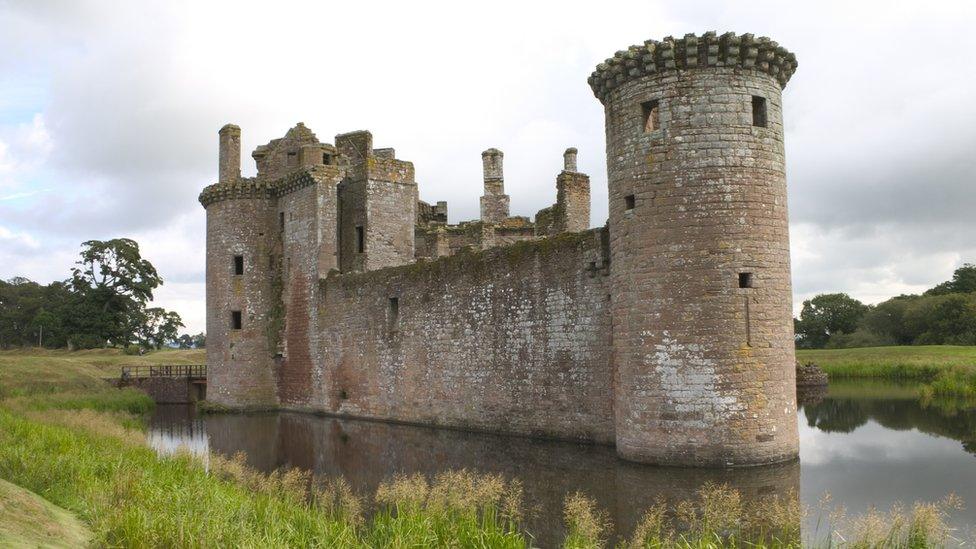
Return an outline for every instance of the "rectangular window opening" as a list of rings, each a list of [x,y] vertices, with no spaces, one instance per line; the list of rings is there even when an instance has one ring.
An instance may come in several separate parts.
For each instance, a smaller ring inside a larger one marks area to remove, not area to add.
[[[242,311],[232,311],[231,316],[231,325],[232,329],[237,330],[242,329]]]
[[[738,274],[739,288],[754,288],[754,278],[753,273],[749,272],[743,272]]]
[[[241,255],[235,255],[233,264],[234,266],[234,275],[243,275],[244,271],[244,257]]]
[[[644,130],[645,133],[650,133],[660,128],[659,111],[659,100],[651,100],[641,104],[642,110],[642,118]]]
[[[364,253],[365,249],[365,245],[364,230],[362,226],[356,226],[356,239],[357,253]]]
[[[398,322],[399,310],[398,297],[389,297],[389,309],[390,323],[391,327],[395,328]]]
[[[625,211],[630,211],[635,208],[636,202],[635,195],[626,195],[625,198]]]
[[[285,216],[284,212],[279,212],[279,229],[284,232],[285,224]]]
[[[760,96],[752,96],[752,104],[753,126],[760,127],[767,127],[767,102],[765,98]]]
[[[322,163],[325,165],[330,165],[331,163],[331,155],[327,153],[323,153],[323,158]]]

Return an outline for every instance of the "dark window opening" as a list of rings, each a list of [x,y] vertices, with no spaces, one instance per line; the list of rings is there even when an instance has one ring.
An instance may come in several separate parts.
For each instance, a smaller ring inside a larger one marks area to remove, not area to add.
[[[237,330],[242,329],[242,311],[232,311],[231,317],[231,325],[232,329]]]
[[[364,230],[362,226],[357,226],[356,229],[357,253],[363,253],[365,250],[365,245]]]
[[[327,153],[323,153],[323,158],[322,163],[325,165],[330,165],[331,163],[331,155]]]
[[[244,257],[241,255],[235,255],[233,264],[234,266],[234,275],[243,275],[244,269]]]
[[[743,272],[738,274],[739,288],[754,288],[754,278],[753,273],[749,272]]]
[[[767,103],[765,97],[756,96],[752,96],[752,104],[753,126],[760,127],[767,127]]]
[[[398,298],[396,297],[389,298],[390,320],[390,324],[392,328],[396,327],[398,322],[399,310]]]
[[[279,229],[284,232],[285,224],[285,216],[284,212],[279,212]]]
[[[648,133],[654,131],[660,128],[659,111],[659,100],[651,100],[641,104],[642,112],[643,132]]]
[[[630,211],[635,208],[636,202],[635,195],[628,195],[624,197],[625,201],[625,211]]]

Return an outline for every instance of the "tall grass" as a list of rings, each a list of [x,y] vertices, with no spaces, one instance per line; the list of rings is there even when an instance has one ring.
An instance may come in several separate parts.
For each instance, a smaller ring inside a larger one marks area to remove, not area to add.
[[[949,511],[962,508],[959,498],[949,496],[937,503],[917,502],[909,510],[898,504],[886,513],[873,509],[861,515],[847,516],[843,508],[829,508],[829,498],[824,499],[818,514],[818,527],[801,538],[800,523],[809,510],[802,510],[795,497],[775,498],[744,504],[738,491],[723,485],[705,484],[694,498],[669,506],[662,499],[646,511],[631,537],[618,543],[616,547],[636,549],[680,548],[689,549],[732,547],[778,548],[825,547],[916,549],[942,547],[960,543],[948,525]],[[569,531],[565,547],[576,549],[595,549],[605,547],[610,524],[605,513],[583,494],[577,493],[566,497],[564,513]]]

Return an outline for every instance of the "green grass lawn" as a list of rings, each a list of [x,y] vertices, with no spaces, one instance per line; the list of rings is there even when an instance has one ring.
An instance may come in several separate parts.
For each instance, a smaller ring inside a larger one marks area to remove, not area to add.
[[[923,393],[955,396],[976,397],[976,346],[890,346],[846,349],[797,350],[797,359],[803,363],[812,362],[820,366],[833,378],[872,378],[921,382]]]

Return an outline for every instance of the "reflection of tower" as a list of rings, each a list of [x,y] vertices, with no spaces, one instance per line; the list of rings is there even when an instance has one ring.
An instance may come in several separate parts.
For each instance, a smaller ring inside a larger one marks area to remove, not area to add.
[[[484,184],[484,195],[480,198],[481,208],[481,220],[486,223],[498,223],[509,217],[510,203],[510,197],[504,193],[503,160],[504,154],[500,150],[492,148],[482,152]]]
[[[707,34],[636,45],[599,65],[588,82],[605,108],[610,211],[609,218],[615,383],[614,405],[617,452],[627,459],[651,463],[712,466],[751,465],[792,459],[798,455],[788,229],[781,90],[797,66],[793,55],[764,37]]]
[[[240,185],[241,150],[240,145],[241,130],[237,125],[227,124],[219,132],[219,186],[229,192],[201,194],[201,201],[206,209],[207,226],[206,259],[207,352],[208,380],[210,388],[209,400],[228,406],[264,406],[277,404],[268,333],[268,318],[273,302],[271,287],[272,273],[267,257],[272,233],[269,228],[274,205],[272,199],[262,192],[250,192],[251,187]]]

